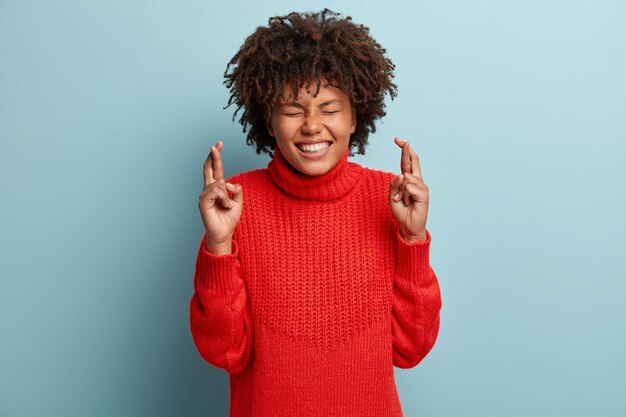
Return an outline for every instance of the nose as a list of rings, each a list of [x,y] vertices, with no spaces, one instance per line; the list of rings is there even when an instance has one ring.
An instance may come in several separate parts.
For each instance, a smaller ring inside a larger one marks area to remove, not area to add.
[[[303,134],[314,134],[318,133],[323,129],[322,124],[317,114],[311,114],[306,116],[303,123],[301,127]]]

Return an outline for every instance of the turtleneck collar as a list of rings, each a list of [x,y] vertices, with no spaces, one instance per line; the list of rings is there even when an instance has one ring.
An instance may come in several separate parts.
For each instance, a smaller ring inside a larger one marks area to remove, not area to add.
[[[303,199],[322,201],[327,201],[336,199],[342,196],[352,189],[360,177],[360,165],[348,161],[349,149],[347,149],[342,158],[336,165],[324,174],[316,176],[312,176],[304,174],[294,168],[285,158],[281,153],[277,145],[274,150],[274,155],[267,167],[271,178],[277,186],[290,195]]]

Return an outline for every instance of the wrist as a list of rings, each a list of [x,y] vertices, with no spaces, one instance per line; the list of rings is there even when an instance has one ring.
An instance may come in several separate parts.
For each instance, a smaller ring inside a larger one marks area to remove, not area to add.
[[[213,254],[217,256],[222,255],[228,254],[232,254],[232,237],[224,241],[218,242],[212,242],[207,238],[205,245],[206,250]]]
[[[410,233],[401,229],[400,228],[399,233],[403,240],[408,243],[413,243],[418,241],[425,242],[427,239],[427,237],[425,229],[417,233]]]
[[[206,250],[213,254],[217,256],[232,254],[232,243],[220,245],[214,246],[216,245],[209,245],[208,242],[205,246]]]

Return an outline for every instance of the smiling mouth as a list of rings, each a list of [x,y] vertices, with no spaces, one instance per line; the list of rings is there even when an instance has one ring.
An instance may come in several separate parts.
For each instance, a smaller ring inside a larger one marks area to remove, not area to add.
[[[330,142],[324,141],[323,142],[319,142],[314,144],[307,144],[301,143],[296,145],[302,152],[312,154],[321,152],[328,148],[331,144]]]

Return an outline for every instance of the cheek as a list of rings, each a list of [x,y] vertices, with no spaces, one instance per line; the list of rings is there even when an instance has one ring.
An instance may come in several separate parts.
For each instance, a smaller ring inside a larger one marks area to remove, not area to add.
[[[282,121],[282,122],[275,124],[275,131],[277,135],[282,138],[290,138],[297,133],[299,127],[298,123],[294,123],[293,121]]]
[[[343,118],[332,123],[329,127],[332,131],[332,132],[338,136],[346,136],[351,134],[352,126],[352,121],[350,117],[346,117],[348,118]]]

